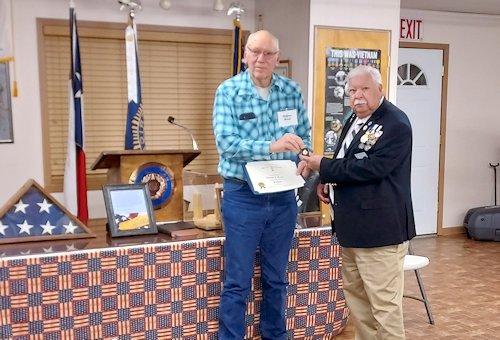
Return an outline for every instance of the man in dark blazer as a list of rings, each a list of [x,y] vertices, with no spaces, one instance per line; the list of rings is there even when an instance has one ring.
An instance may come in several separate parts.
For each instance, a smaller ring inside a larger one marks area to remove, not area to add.
[[[381,76],[378,70],[368,66],[359,66],[348,73],[348,88],[353,114],[347,119],[334,155],[332,159],[320,155],[300,156],[302,160],[297,171],[306,177],[310,170],[319,170],[322,184],[318,185],[317,194],[323,202],[331,204],[332,226],[343,249],[342,272],[346,300],[356,327],[356,340],[386,340],[405,339],[402,308],[404,276],[403,265],[408,248],[408,241],[415,236],[410,180],[412,144],[412,129],[406,114],[383,97]]]

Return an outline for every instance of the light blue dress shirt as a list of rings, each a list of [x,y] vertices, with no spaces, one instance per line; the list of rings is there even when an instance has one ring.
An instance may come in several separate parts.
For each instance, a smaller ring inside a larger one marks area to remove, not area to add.
[[[213,111],[213,122],[216,145],[220,156],[218,170],[222,177],[244,179],[243,163],[253,161],[276,160],[288,159],[298,161],[298,155],[291,151],[271,154],[269,148],[271,143],[279,139],[287,133],[295,134],[303,140],[306,147],[311,150],[311,142],[310,138],[311,126],[307,114],[301,90],[296,82],[273,73],[268,100],[264,100],[258,93],[248,71],[235,76],[223,82],[217,89],[215,99]],[[297,110],[297,125],[279,126],[278,117],[278,111]]]

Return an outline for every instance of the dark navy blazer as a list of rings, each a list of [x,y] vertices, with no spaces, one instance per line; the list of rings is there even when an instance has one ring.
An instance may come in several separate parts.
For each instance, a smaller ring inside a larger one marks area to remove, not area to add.
[[[384,98],[382,103],[354,138],[343,159],[335,159],[346,133],[356,117],[354,113],[346,122],[333,159],[323,157],[320,167],[321,182],[334,184],[334,219],[332,227],[341,245],[345,247],[368,248],[399,244],[416,236],[411,196],[410,180],[412,145],[412,129],[406,114]],[[383,133],[375,144],[367,151],[360,149],[360,138],[375,124],[381,125]]]

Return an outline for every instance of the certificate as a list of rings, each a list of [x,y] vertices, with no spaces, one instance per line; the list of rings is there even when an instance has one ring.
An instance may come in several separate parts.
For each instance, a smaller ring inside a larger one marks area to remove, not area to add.
[[[258,161],[246,163],[244,166],[245,173],[248,182],[252,190],[255,194],[265,194],[288,191],[304,186],[305,182],[301,175],[296,175],[297,166],[292,160],[274,160],[272,161]]]

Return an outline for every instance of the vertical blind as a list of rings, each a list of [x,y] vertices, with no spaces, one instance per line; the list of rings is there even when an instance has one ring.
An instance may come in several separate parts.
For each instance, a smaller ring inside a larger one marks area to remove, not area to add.
[[[231,76],[231,36],[216,36],[208,34],[147,32],[142,34],[146,39],[141,40],[141,32],[139,29],[139,64],[145,125],[146,148],[151,150],[168,149],[192,149],[191,137],[182,129],[167,122],[167,118],[172,115],[177,122],[191,129],[201,153],[186,169],[215,174],[218,161],[212,126],[212,111],[215,92],[218,85]],[[80,41],[84,102],[84,131],[89,189],[98,189],[105,181],[105,170],[91,171],[90,166],[102,151],[124,150],[127,109],[127,85],[124,30],[100,29],[88,29],[89,34],[80,34]],[[45,125],[44,138],[50,157],[50,165],[46,164],[45,169],[50,169],[50,176],[45,177],[53,191],[62,186],[65,165],[68,125],[68,81],[70,65],[70,40],[68,34],[62,34],[64,28],[44,27],[43,46],[45,77],[46,112],[43,116],[49,121]]]

